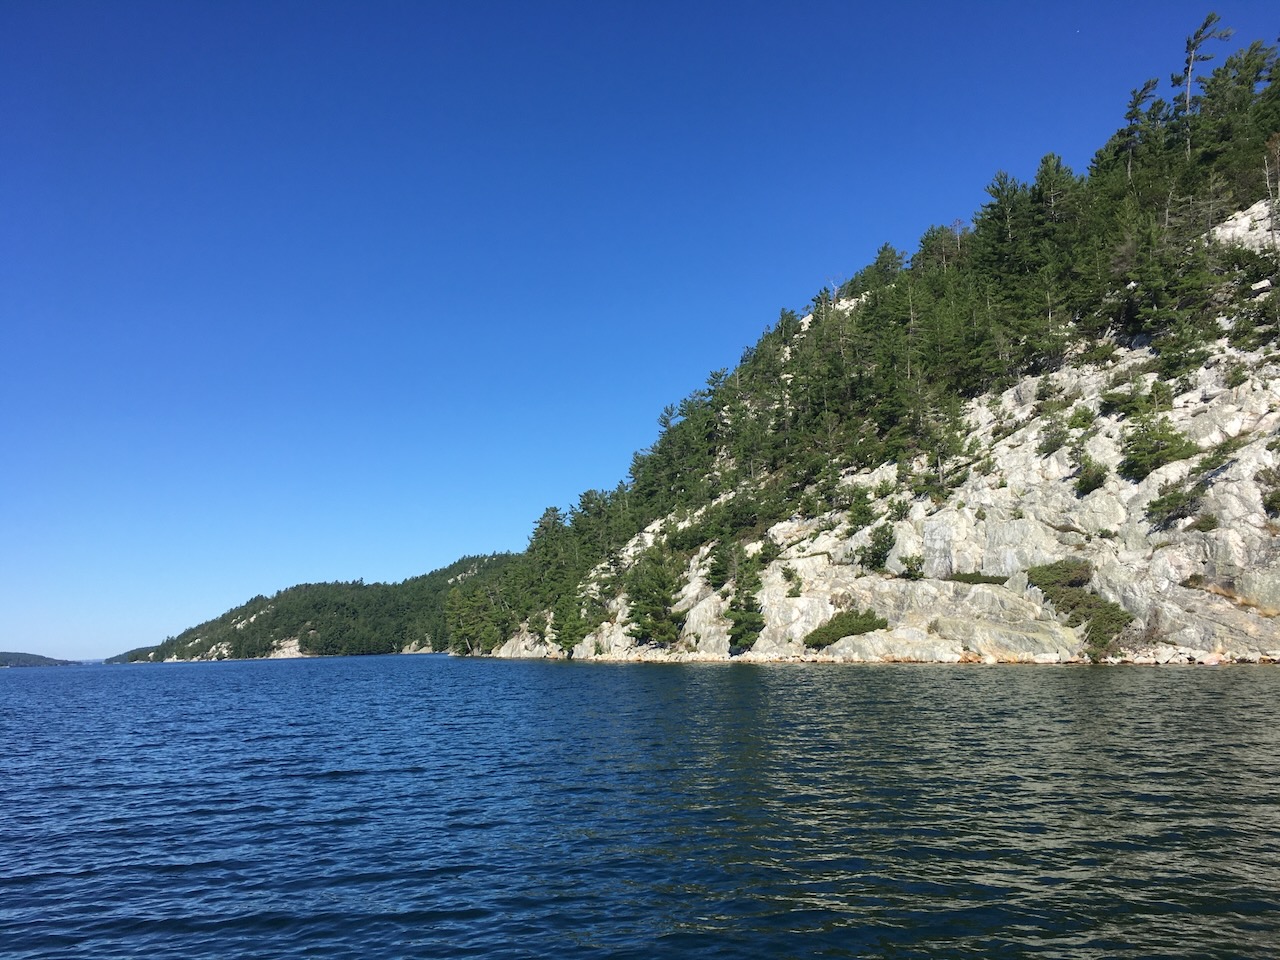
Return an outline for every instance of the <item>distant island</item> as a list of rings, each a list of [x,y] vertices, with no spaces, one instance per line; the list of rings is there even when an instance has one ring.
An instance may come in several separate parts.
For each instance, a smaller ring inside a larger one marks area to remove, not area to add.
[[[0,652],[0,667],[64,666],[73,665],[77,662],[45,657],[40,655],[17,652]]]

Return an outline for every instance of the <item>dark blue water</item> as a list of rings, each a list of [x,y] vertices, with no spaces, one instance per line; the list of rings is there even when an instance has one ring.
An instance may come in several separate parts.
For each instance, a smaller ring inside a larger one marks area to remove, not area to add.
[[[1272,957],[1280,953],[1280,670],[566,664],[397,657],[182,665],[0,670],[0,954],[7,958],[796,957]]]

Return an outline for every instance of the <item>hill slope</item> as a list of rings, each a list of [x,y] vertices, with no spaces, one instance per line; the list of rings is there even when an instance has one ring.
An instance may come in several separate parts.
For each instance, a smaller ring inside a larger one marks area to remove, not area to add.
[[[1190,75],[1210,54],[1210,16],[1168,102],[1156,97],[1154,79],[1133,91],[1125,121],[1081,176],[1046,154],[1030,184],[998,172],[971,224],[929,228],[912,255],[887,246],[838,290],[822,289],[804,312],[785,310],[733,370],[722,370],[659,417],[659,435],[614,490],[586,490],[569,510],[547,508],[521,554],[466,561],[403,584],[315,584],[260,598],[131,659],[385,652],[428,648],[506,656],[1057,660],[1103,658],[1124,650],[1151,659],[1280,656],[1273,607],[1280,606],[1273,516],[1280,510],[1274,353],[1280,319],[1278,226],[1267,198],[1280,197],[1280,59],[1260,41],[1231,54],[1207,75]]]
[[[132,650],[110,659],[109,663],[195,659],[207,660],[334,655],[361,655],[432,650],[432,638],[444,634],[444,593],[482,569],[500,569],[509,556],[465,557],[446,568],[396,584],[352,582],[305,584],[288,588],[269,598],[260,595],[212,620],[189,629],[159,645]]]
[[[28,653],[12,652],[0,652],[0,667],[60,666],[71,665],[73,661],[61,660]]]
[[[1064,661],[1122,655],[1150,661],[1280,660],[1280,526],[1273,517],[1280,479],[1280,358],[1270,352],[1236,350],[1224,339],[1175,396],[1164,397],[1149,348],[1117,350],[1109,362],[1026,379],[1004,392],[974,401],[966,411],[973,428],[965,478],[941,499],[911,497],[911,478],[894,465],[843,472],[832,499],[866,505],[780,519],[745,550],[774,556],[759,572],[762,626],[745,659]],[[678,641],[664,646],[632,636],[626,597],[612,603],[610,620],[571,649],[575,659],[718,659],[731,655],[730,591],[712,585],[713,543],[699,547],[678,579],[681,585],[673,610],[684,615]],[[869,610],[887,622],[883,629],[815,638],[837,641],[816,650],[804,640],[842,611]],[[525,631],[496,650],[501,656],[560,655],[559,648]],[[636,558],[671,536],[683,521],[666,521],[640,535],[629,552]],[[1172,438],[1152,462],[1178,455],[1150,472],[1138,456],[1153,433]],[[1088,623],[1074,623],[1069,611],[1083,600]],[[883,530],[888,549],[876,560],[873,544]],[[1135,403],[1158,413],[1123,413],[1120,407]]]

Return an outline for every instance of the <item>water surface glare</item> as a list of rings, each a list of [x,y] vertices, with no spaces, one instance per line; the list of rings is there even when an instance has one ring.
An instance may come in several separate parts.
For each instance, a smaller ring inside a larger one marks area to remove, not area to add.
[[[390,657],[290,661],[0,670],[0,951],[7,958],[659,957],[1276,957],[1280,945],[1280,670],[1263,668],[1144,669],[775,665],[612,665]]]

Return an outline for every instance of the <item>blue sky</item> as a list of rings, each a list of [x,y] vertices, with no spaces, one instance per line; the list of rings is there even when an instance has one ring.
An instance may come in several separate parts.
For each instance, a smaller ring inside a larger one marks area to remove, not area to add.
[[[927,226],[972,217],[997,169],[1030,179],[1042,154],[1057,151],[1078,171],[1121,121],[1129,91],[1153,75],[1166,85],[1208,7],[1195,3],[951,4],[572,2],[5,2],[0,22],[0,649],[88,659],[159,641],[249,599],[302,581],[406,579],[468,554],[522,548],[541,510],[624,479],[633,453],[655,439],[657,414],[738,358],[784,307],[802,307],[823,285],[849,277],[886,241],[909,251]],[[1237,35],[1218,57],[1255,38],[1274,44],[1280,21],[1270,0],[1215,6]]]

